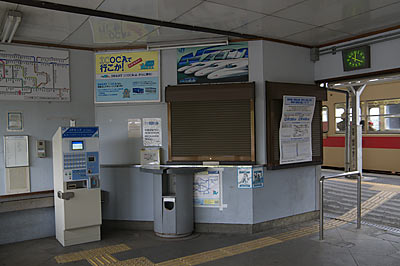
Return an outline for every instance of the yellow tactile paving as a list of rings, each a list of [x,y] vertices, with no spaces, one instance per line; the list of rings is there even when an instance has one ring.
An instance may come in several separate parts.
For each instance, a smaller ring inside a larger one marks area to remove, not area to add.
[[[99,263],[96,259],[93,260],[92,258],[98,258],[104,263],[108,260],[110,260],[114,262],[118,261],[109,254],[112,254],[117,253],[129,250],[131,248],[124,244],[118,244],[120,245],[116,245],[110,246],[94,249],[76,252],[57,256],[56,255],[55,260],[59,263],[65,263],[83,260],[86,260],[91,259],[98,265],[102,265],[100,261]],[[102,257],[103,255],[106,259],[104,261]]]
[[[223,258],[244,253],[282,242],[280,240],[270,237],[266,237],[254,240],[230,246],[213,250],[200,253],[176,259],[163,262],[156,264],[158,266],[188,266],[197,265],[211,261],[217,260]]]

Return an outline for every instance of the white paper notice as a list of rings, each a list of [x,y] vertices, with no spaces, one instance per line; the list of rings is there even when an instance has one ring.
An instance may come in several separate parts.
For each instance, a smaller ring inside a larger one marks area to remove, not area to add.
[[[128,119],[128,138],[140,138],[141,136],[141,119]]]
[[[161,118],[143,118],[143,145],[146,146],[162,146],[162,141],[161,122]]]
[[[284,96],[283,101],[283,105],[282,116],[280,124],[279,138],[280,142],[280,164],[285,164],[303,162],[312,161],[312,150],[311,127],[315,105],[315,97],[295,96]]]
[[[29,166],[28,140],[28,136],[6,136],[4,137],[5,145],[5,166],[8,167],[16,167]]]

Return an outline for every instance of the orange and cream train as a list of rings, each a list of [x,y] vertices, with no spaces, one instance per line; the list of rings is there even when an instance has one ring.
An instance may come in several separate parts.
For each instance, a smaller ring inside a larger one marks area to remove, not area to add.
[[[363,135],[362,139],[363,155],[363,170],[382,171],[400,174],[400,81],[382,84],[367,85],[361,96],[361,109],[363,125]],[[323,147],[324,157],[323,166],[328,167],[344,168],[344,154],[345,138],[343,128],[341,125],[344,117],[345,99],[345,94],[328,91],[328,100],[323,103],[323,126],[324,130],[323,139]]]

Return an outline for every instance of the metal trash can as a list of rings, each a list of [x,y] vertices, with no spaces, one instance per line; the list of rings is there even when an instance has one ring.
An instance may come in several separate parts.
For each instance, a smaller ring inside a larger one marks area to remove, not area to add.
[[[193,202],[193,179],[194,173],[204,171],[208,168],[191,168],[187,167],[181,168],[165,168],[160,168],[157,172],[156,170],[152,171],[153,175],[153,188],[154,210],[154,231],[157,236],[168,238],[173,238],[184,237],[192,234],[194,227]]]

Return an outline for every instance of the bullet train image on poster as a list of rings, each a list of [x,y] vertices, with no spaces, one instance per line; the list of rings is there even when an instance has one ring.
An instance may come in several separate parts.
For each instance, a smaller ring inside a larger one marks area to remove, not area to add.
[[[234,63],[231,63],[227,65],[223,68],[214,72],[210,73],[207,77],[209,79],[220,79],[224,78],[235,77],[243,75],[248,75],[248,60],[246,59],[241,59]]]
[[[214,62],[210,65],[194,73],[194,75],[198,77],[205,76],[206,76],[214,72],[223,68],[232,63],[234,63],[238,60],[225,60],[221,61],[212,61]]]
[[[215,61],[210,61],[208,62],[200,62],[194,65],[194,64],[189,68],[188,68],[184,71],[184,75],[185,74],[189,75],[194,73],[198,71],[208,67],[212,65]]]

